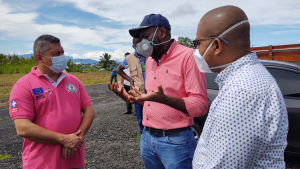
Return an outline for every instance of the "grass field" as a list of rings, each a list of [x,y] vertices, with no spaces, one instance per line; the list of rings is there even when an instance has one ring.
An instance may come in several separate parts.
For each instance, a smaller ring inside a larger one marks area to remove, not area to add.
[[[25,75],[25,73],[20,73],[16,74],[0,74],[0,108],[1,106],[2,105],[7,104],[7,99],[8,99],[12,88],[15,82],[17,82],[21,77]],[[70,72],[70,74],[72,74],[79,78],[81,82],[85,85],[101,84],[106,83],[110,81],[111,73],[110,71],[104,71],[102,72],[92,72],[84,73],[74,72]],[[117,79],[119,80],[120,78],[118,75]],[[5,103],[4,101],[5,99]]]

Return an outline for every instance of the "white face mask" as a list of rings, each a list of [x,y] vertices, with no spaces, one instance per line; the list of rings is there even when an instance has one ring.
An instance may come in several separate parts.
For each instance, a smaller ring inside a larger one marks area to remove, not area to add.
[[[206,54],[213,44],[214,40],[208,47],[202,57],[199,51],[198,46],[197,48],[193,55],[197,64],[197,65],[199,69],[202,73],[214,73],[210,70],[212,69],[216,69],[226,67],[230,65],[232,63],[229,63],[222,65],[214,67],[209,67],[209,66],[205,60],[205,58],[204,60]],[[238,26],[244,23],[248,22],[248,20],[244,20],[236,24],[229,28],[217,37],[221,37],[220,38],[233,29]]]
[[[158,27],[157,27],[153,37],[151,41],[150,41],[146,39],[142,39],[142,41],[141,42],[137,44],[136,49],[138,53],[146,57],[151,56],[153,51],[153,46],[155,46],[163,44],[170,41],[171,39],[164,42],[158,44],[154,44],[153,41],[157,31]]]
[[[58,73],[62,72],[66,67],[67,63],[64,55],[57,56],[53,57],[49,57],[44,55],[43,56],[48,58],[52,60],[52,66],[48,66],[43,63],[43,65],[44,65],[50,68],[53,72]]]

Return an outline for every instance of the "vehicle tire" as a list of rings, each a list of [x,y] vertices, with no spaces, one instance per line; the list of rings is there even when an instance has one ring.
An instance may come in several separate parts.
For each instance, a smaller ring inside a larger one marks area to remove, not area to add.
[[[203,125],[202,124],[195,121],[194,126],[193,124],[192,128],[195,138],[195,139],[198,143],[201,133],[202,133]]]

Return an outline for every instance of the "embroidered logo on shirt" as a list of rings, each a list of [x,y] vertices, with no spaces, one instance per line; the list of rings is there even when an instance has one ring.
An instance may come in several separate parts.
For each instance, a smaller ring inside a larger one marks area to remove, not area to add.
[[[18,111],[18,106],[17,99],[13,99],[11,102],[11,113],[19,112]]]
[[[36,100],[42,99],[47,97],[43,94],[40,94],[36,96]]]
[[[44,93],[43,89],[42,88],[41,86],[40,88],[38,88],[32,89],[34,95],[38,95]]]
[[[47,89],[46,88],[45,93],[52,94],[54,92],[50,89],[51,88]]]
[[[66,85],[66,89],[71,93],[76,93],[77,91],[77,89],[75,85],[70,83]]]

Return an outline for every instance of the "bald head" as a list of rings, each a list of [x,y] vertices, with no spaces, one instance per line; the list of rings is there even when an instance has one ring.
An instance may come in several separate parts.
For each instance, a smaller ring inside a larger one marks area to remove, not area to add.
[[[198,25],[197,37],[199,36],[205,38],[209,37],[218,36],[226,30],[237,23],[244,20],[248,20],[247,16],[243,10],[237,7],[233,6],[225,6],[217,8],[216,8],[206,13],[201,19]],[[223,36],[221,37],[224,39],[229,42],[228,47],[232,49],[236,48],[239,49],[243,48],[241,49],[249,48],[250,51],[250,24],[248,23],[243,23],[243,24],[235,28]]]

